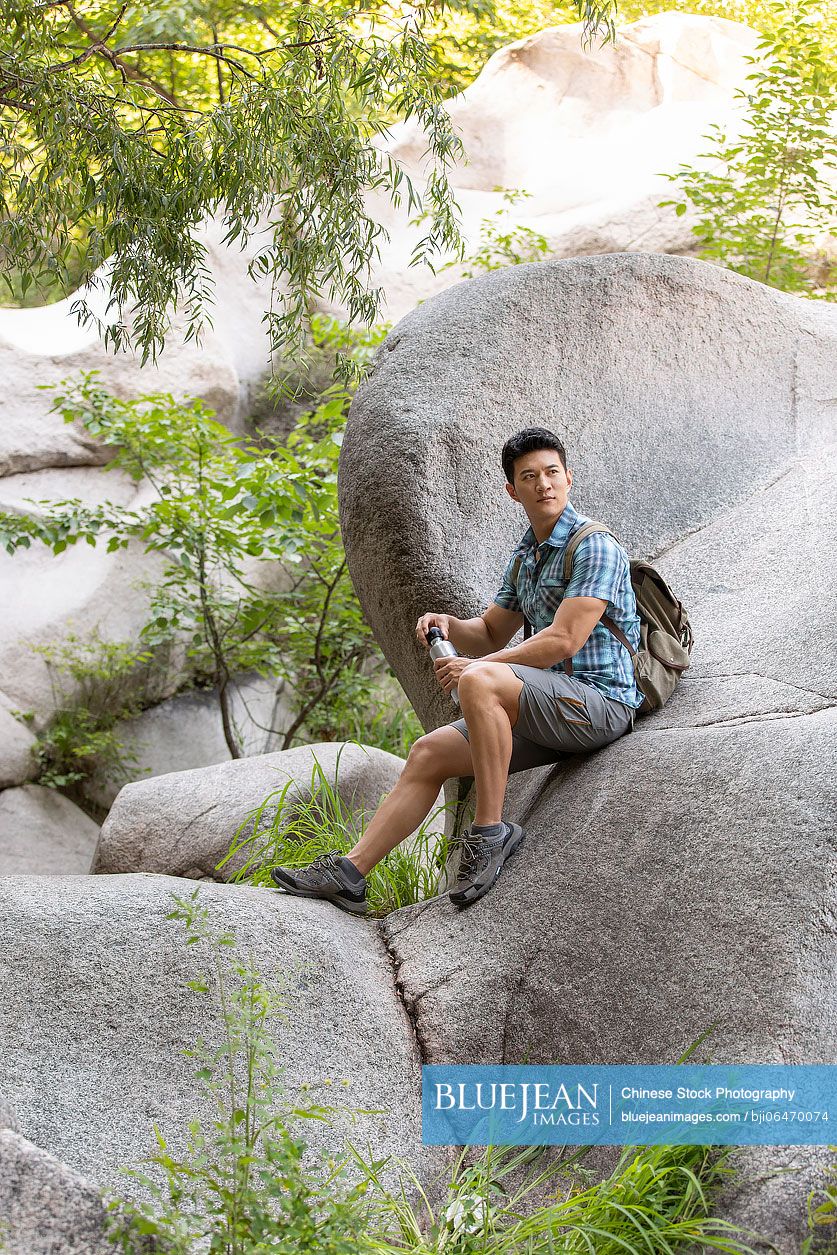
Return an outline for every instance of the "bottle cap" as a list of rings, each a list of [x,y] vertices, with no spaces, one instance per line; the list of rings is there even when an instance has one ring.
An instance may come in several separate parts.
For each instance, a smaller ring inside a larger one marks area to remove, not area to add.
[[[438,627],[433,626],[428,629],[426,633],[426,640],[430,646],[438,640],[444,639],[443,633],[441,631]]]

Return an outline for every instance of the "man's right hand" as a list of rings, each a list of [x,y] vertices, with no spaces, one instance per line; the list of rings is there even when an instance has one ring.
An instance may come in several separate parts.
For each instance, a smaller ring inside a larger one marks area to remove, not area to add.
[[[449,639],[450,616],[437,613],[427,613],[420,617],[416,626],[416,635],[420,644],[428,648],[426,634],[429,628],[436,627],[441,631],[444,639]]]

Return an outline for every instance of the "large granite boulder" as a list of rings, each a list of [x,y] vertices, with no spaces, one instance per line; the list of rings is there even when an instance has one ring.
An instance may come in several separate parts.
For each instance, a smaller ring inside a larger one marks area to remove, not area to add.
[[[157,872],[186,877],[229,879],[256,851],[249,846],[219,872],[215,868],[226,855],[235,833],[264,802],[259,826],[267,826],[279,808],[290,811],[297,802],[309,799],[321,776],[335,789],[357,825],[374,812],[383,796],[392,790],[404,766],[403,759],[379,749],[351,743],[324,743],[211,765],[197,770],[175,772],[126,785],[119,794],[104,824],[91,869],[93,873]],[[253,833],[252,819],[242,835]]]
[[[125,1196],[139,1196],[140,1186],[118,1172],[119,1165],[135,1165],[156,1146],[152,1126],[155,1122],[178,1154],[190,1119],[210,1119],[214,1111],[193,1075],[198,1064],[183,1053],[202,1039],[211,1049],[222,1044],[224,1028],[216,996],[197,993],[186,985],[212,966],[203,944],[187,946],[185,926],[168,918],[173,894],[189,894],[190,887],[172,877],[130,876],[32,878],[21,876],[0,878],[0,1092],[14,1107],[24,1136],[91,1182]],[[234,930],[239,956],[251,960],[270,988],[281,993],[288,1014],[270,1024],[283,1067],[286,1098],[307,1105],[298,1087],[310,1084],[309,1100],[338,1108],[331,1122],[304,1121],[306,1142],[334,1154],[347,1138],[379,1158],[395,1152],[416,1164],[420,1151],[419,1068],[411,1026],[396,989],[390,957],[374,922],[352,918],[326,903],[296,900],[266,889],[205,884],[198,889],[219,932]],[[359,1108],[379,1114],[352,1116]]]
[[[714,1024],[700,1057],[718,1062],[804,1063],[837,1058],[834,795],[837,670],[826,608],[835,602],[835,310],[781,294],[709,265],[671,257],[623,255],[518,267],[451,289],[401,321],[385,342],[351,412],[341,460],[341,509],[350,568],[362,604],[393,667],[428,728],[452,717],[412,631],[422,610],[477,614],[492,598],[505,562],[527,521],[505,494],[498,458],[504,438],[527,424],[550,425],[564,438],[575,477],[573,501],[582,512],[609,522],[636,556],[651,556],[690,609],[696,636],[692,667],[669,705],[606,750],[515,777],[505,811],[528,828],[528,843],[491,894],[463,915],[443,903],[403,909],[384,922],[425,1062],[671,1062]],[[822,1173],[823,1151],[742,1153],[745,1180],[728,1204],[728,1214],[765,1231],[784,1255],[799,1250],[808,1189]],[[766,1162],[793,1171],[766,1174]]]
[[[825,498],[834,480],[824,458],[834,442],[832,403],[837,311],[825,304],[788,296],[706,263],[654,254],[624,254],[512,267],[450,289],[405,317],[387,337],[352,408],[340,463],[341,516],[352,577],[375,634],[419,714],[429,724],[449,719],[449,708],[413,635],[416,618],[428,608],[478,614],[495,593],[510,552],[527,525],[522,509],[506,496],[499,461],[504,439],[531,424],[553,426],[564,439],[575,478],[572,501],[582,512],[608,521],[634,556],[663,555],[691,609],[702,596],[711,602],[690,675],[719,671],[763,671],[768,679],[815,689],[808,666],[819,676],[834,663],[823,643],[828,621],[809,589],[834,578],[827,564],[831,525]],[[784,666],[774,674],[752,662],[772,639],[783,648]],[[728,632],[739,590],[747,589],[746,630]],[[797,625],[787,649],[772,614]],[[682,582],[697,560],[705,552],[704,567],[689,586]],[[765,577],[767,604],[754,604]],[[395,461],[401,473],[381,472]],[[769,534],[750,534],[767,522]]]
[[[684,163],[705,166],[706,132],[717,123],[733,136],[740,125],[741,103],[735,92],[744,85],[759,35],[747,26],[721,18],[666,11],[617,28],[614,43],[584,45],[582,23],[552,27],[497,50],[471,85],[444,103],[463,142],[463,153],[451,170],[469,255],[477,249],[487,221],[502,213],[503,232],[529,228],[546,237],[552,257],[634,250],[687,253],[695,250],[692,212],[678,217],[671,206],[660,208],[660,202],[672,199],[673,185],[664,177]],[[409,213],[382,208],[393,236],[383,253],[381,275],[391,317],[405,315],[420,297],[440,290],[463,272],[453,267],[430,281],[408,267],[410,250],[418,238],[417,228],[408,226]],[[421,186],[426,174],[426,138],[419,125],[413,120],[395,127],[389,149]],[[503,195],[509,189],[525,192],[525,199],[510,205]]]
[[[33,784],[0,790],[0,875],[82,875],[88,873],[99,836],[99,826],[79,807],[56,790]]]

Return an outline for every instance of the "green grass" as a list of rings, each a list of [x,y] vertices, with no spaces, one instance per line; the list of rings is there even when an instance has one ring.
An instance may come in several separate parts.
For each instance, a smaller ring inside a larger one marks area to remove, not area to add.
[[[537,1163],[545,1148],[488,1147],[467,1167],[463,1151],[448,1181],[441,1203],[434,1209],[417,1178],[402,1167],[401,1189],[393,1193],[355,1151],[356,1162],[370,1180],[376,1210],[372,1248],[382,1255],[532,1255],[671,1255],[700,1243],[700,1250],[754,1255],[743,1230],[711,1215],[711,1194],[731,1173],[727,1161],[731,1148],[665,1145],[625,1148],[610,1176],[598,1183],[583,1183],[590,1175],[578,1166],[588,1148],[539,1170]],[[549,1185],[547,1201],[527,1208],[526,1201]],[[510,1190],[507,1178],[524,1167],[523,1183]]]
[[[232,878],[232,882],[274,887],[269,868],[280,865],[292,868],[305,867],[317,856],[333,850],[344,854],[353,847],[371,816],[352,811],[340,796],[338,785],[341,749],[338,753],[335,778],[332,782],[315,756],[309,789],[301,790],[293,779],[267,795],[240,825],[233,838],[228,853],[215,869],[220,871],[231,861],[245,860]],[[413,839],[401,843],[367,875],[369,911],[372,916],[382,916],[401,907],[425,900],[439,891],[448,855],[448,840],[440,830],[446,806],[433,811]]]

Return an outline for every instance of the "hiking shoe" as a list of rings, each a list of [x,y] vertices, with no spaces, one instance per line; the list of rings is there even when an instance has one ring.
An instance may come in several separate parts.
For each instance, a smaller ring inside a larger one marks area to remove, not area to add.
[[[516,850],[525,838],[525,831],[518,825],[503,822],[503,835],[490,839],[483,834],[470,830],[461,842],[461,855],[457,878],[449,894],[450,901],[460,907],[469,906],[487,893],[493,886],[499,876],[505,862]]]
[[[334,851],[317,857],[307,867],[295,869],[276,867],[271,869],[271,877],[277,886],[287,893],[297,896],[329,900],[342,909],[355,914],[365,914],[367,909],[366,891],[367,887],[366,880],[347,858]]]

